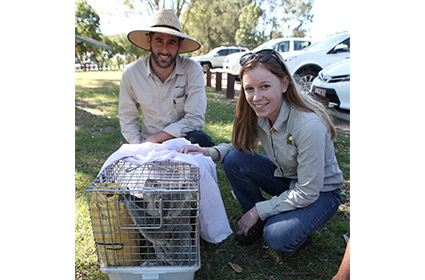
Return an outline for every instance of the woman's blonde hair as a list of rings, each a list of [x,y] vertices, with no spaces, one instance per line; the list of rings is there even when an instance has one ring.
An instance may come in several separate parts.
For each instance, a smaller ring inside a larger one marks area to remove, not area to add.
[[[278,57],[274,55],[266,61],[260,61],[255,55],[242,66],[240,73],[241,82],[242,86],[237,105],[232,135],[232,143],[234,147],[252,155],[257,149],[259,138],[257,129],[258,125],[258,118],[255,112],[250,106],[246,100],[243,85],[243,76],[246,71],[262,65],[274,75],[280,79],[286,76],[289,76],[289,85],[287,90],[284,94],[284,100],[288,105],[307,112],[312,112],[316,114],[325,121],[333,139],[335,139],[336,131],[330,116],[323,104],[316,100],[310,94],[300,94],[297,90],[293,80],[286,66],[283,62],[278,61]]]

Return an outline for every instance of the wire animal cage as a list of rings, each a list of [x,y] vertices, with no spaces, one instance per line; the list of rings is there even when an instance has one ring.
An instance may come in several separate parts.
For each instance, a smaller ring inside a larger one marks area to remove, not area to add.
[[[127,280],[140,279],[193,279],[194,274],[200,267],[199,220],[199,169],[193,165],[177,162],[154,162],[141,165],[120,160],[104,169],[87,190],[88,203],[98,259],[101,271],[108,274],[110,279],[123,279]]]

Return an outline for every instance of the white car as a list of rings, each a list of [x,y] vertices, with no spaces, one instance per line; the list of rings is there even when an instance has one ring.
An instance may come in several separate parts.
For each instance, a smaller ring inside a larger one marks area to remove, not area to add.
[[[215,48],[205,55],[192,57],[192,59],[199,63],[204,69],[204,71],[206,71],[213,68],[222,68],[225,57],[230,54],[249,51],[247,50],[249,49],[245,47],[231,46],[224,46],[216,48]]]
[[[350,110],[350,59],[346,59],[331,65],[320,71],[318,75],[315,79],[312,84],[312,92],[322,96],[329,100],[329,107],[335,107],[341,111]]]
[[[262,44],[255,48],[250,52],[256,52],[263,49],[273,49],[279,52],[289,52],[303,49],[312,44],[312,40],[307,38],[280,38],[276,39],[273,39]],[[225,71],[234,75],[239,75],[240,69],[241,67],[239,63],[240,58],[245,54],[243,53],[236,53],[228,55],[224,60],[223,67]]]
[[[290,53],[281,53],[282,56],[288,68],[296,83],[300,86],[300,90],[305,93],[311,89],[312,82],[321,70],[330,65],[339,61],[350,58],[350,35],[347,33],[342,33],[324,39],[312,45],[304,50]]]

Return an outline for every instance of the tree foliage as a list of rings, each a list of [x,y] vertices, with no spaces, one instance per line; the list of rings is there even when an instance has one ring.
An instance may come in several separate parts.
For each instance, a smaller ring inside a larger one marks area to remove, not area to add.
[[[192,1],[189,15],[186,14],[187,10],[183,13],[184,19],[187,15],[187,23],[184,27],[184,32],[201,42],[202,48],[193,55],[195,55],[200,52],[205,53],[214,48],[220,45],[232,45],[236,44],[235,35],[239,27],[239,18],[242,8],[252,2],[248,0],[237,1],[239,0],[204,0],[202,1]]]
[[[195,0],[190,1],[190,0],[156,0],[122,0],[123,4],[127,6],[130,10],[134,11],[135,7],[135,1],[137,1],[141,3],[144,7],[146,7],[149,15],[154,15],[155,11],[162,7],[166,8],[170,8],[175,10],[177,17],[180,17],[181,14],[186,5],[190,5],[192,3],[190,2],[195,2]]]
[[[265,29],[270,28],[268,39],[271,39],[285,36],[298,37],[302,37],[306,36],[308,30],[306,29],[307,25],[313,21],[313,15],[310,13],[313,6],[314,0],[282,0],[278,1],[274,0],[259,1],[261,9],[264,11],[262,19],[265,25]]]
[[[88,4],[86,0],[79,0],[75,2],[75,34],[94,39],[100,41],[102,41],[100,26],[100,18],[96,11]],[[91,48],[87,43],[78,42],[78,46],[85,61],[88,57],[88,53],[90,52]],[[102,50],[98,49],[93,49],[96,56],[102,55]]]
[[[112,47],[112,51],[109,51],[106,57],[109,60],[114,60],[112,61],[108,61],[108,63],[112,62],[113,64],[118,65],[125,63],[129,63],[138,59],[141,57],[147,56],[150,52],[137,47],[130,42],[127,38],[127,34],[119,34],[115,35],[104,36],[104,43]]]
[[[236,44],[240,45],[244,45],[251,49],[255,48],[258,44],[262,42],[264,38],[257,28],[258,21],[261,15],[262,15],[262,11],[258,5],[254,1],[248,5],[242,8],[242,11],[239,17],[239,27],[236,32],[235,36]]]
[[[306,26],[308,23],[313,21],[313,15],[311,14],[311,10],[313,6],[313,0],[290,0],[287,6],[284,7],[285,11],[283,20],[287,22],[295,22],[296,27],[292,29],[292,36],[297,37],[301,37],[305,36],[307,31]]]
[[[91,38],[101,41],[100,18],[96,11],[88,4],[86,0],[79,0],[74,4],[76,4],[75,15],[75,34]]]

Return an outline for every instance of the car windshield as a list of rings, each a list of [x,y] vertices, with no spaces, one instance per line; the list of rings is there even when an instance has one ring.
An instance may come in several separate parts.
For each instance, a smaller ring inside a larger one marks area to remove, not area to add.
[[[277,42],[273,40],[274,41],[268,41],[258,46],[254,49],[253,48],[252,52],[256,52],[261,50],[264,49],[268,48],[272,48],[272,46]]]
[[[218,52],[217,49],[215,49],[211,50],[209,53],[208,52],[206,56],[211,56],[217,53]]]
[[[314,51],[322,49],[326,49],[331,47],[337,42],[342,40],[346,38],[347,34],[340,34],[342,35],[335,36],[318,42],[305,49],[307,51]]]

